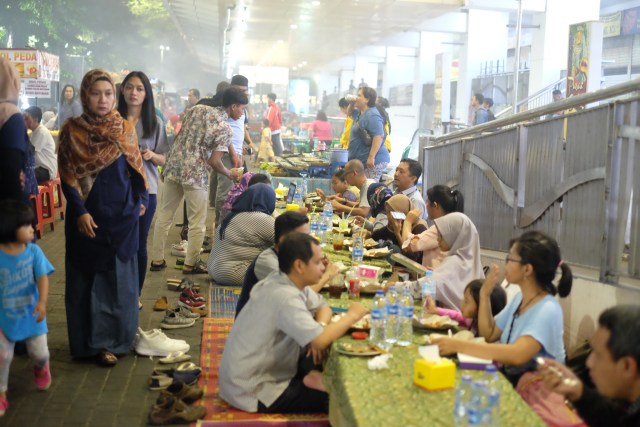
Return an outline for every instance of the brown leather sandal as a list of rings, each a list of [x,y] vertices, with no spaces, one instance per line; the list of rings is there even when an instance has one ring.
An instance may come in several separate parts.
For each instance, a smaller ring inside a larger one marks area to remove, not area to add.
[[[118,358],[112,353],[108,351],[102,351],[98,356],[98,361],[100,365],[108,367],[111,367],[116,365],[118,361]]]

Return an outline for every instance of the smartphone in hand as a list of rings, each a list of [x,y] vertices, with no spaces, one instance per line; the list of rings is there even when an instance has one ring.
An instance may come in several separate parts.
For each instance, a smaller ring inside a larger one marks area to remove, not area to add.
[[[398,220],[404,220],[406,219],[406,215],[404,213],[396,211],[392,211],[394,212],[391,212],[392,218]]]

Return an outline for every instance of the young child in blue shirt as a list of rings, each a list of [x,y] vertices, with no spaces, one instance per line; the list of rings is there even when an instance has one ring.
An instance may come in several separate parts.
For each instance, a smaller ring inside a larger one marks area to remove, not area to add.
[[[8,407],[7,393],[9,370],[14,352],[15,342],[25,340],[28,353],[34,363],[34,379],[37,389],[47,390],[52,382],[49,366],[49,353],[47,342],[46,308],[48,295],[48,276],[54,272],[54,268],[37,245],[33,244],[34,231],[32,226],[34,215],[32,209],[21,202],[13,200],[2,200],[0,204],[0,416],[4,415]]]

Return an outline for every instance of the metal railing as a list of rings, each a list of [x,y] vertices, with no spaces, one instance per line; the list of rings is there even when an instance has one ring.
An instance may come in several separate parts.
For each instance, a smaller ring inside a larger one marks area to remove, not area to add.
[[[611,99],[637,93],[640,88],[640,78],[622,84],[560,101],[508,117],[431,139],[423,152],[425,189],[437,184],[457,186],[465,196],[466,213],[476,224],[484,248],[507,251],[510,238],[532,229],[541,230],[555,237],[561,245],[564,258],[569,262],[599,270],[601,282],[618,283],[620,275],[640,278],[640,142],[640,98]],[[551,119],[544,119],[547,115],[570,110],[575,112]],[[628,244],[628,253],[623,254]]]

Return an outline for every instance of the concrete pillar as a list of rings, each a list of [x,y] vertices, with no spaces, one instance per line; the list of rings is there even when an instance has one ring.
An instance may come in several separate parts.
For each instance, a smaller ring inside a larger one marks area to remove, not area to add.
[[[547,1],[546,13],[537,14],[534,19],[534,25],[540,25],[539,29],[533,29],[530,62],[531,68],[529,80],[529,94],[532,94],[560,79],[562,70],[567,70],[569,25],[577,23],[599,19],[600,0],[563,0],[561,1]]]
[[[489,61],[505,61],[507,54],[509,12],[471,9],[468,11],[467,30],[465,43],[460,52],[460,67],[457,88],[456,117],[464,122],[468,121],[470,101],[472,94],[472,79],[478,76],[481,72],[481,63]]]

